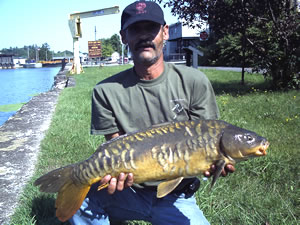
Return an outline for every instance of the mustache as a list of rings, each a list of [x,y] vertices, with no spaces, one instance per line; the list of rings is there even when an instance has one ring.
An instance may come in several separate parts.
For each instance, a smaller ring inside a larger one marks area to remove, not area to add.
[[[134,49],[137,50],[140,48],[149,47],[153,48],[155,51],[156,47],[155,45],[152,41],[146,40],[142,40],[140,41],[136,44]]]

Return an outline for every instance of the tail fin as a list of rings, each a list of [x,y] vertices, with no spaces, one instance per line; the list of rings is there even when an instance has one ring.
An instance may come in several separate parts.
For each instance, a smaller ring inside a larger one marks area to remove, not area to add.
[[[88,184],[83,184],[79,182],[74,183],[72,179],[72,170],[74,165],[68,165],[70,166],[63,167],[52,171],[42,176],[35,181],[34,185],[36,186],[40,185],[40,191],[45,192],[54,193],[58,192],[56,203],[56,217],[63,222],[67,220],[73,216],[80,207],[89,190],[91,185],[87,183]]]
[[[77,184],[73,183],[71,179],[69,179],[60,190],[58,193],[56,201],[56,215],[59,220],[63,222],[71,218],[76,212],[80,207],[88,192],[91,186],[88,184],[85,185],[81,184]]]
[[[56,169],[56,170],[51,171],[37,179],[34,183],[35,186],[39,186],[40,184],[40,191],[50,193],[54,193],[58,192],[67,181],[67,180],[71,178],[71,176],[72,170],[74,165],[68,165],[68,166]]]

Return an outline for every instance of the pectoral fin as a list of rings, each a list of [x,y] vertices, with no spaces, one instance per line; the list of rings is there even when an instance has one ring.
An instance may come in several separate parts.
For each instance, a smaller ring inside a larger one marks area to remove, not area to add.
[[[179,184],[183,179],[183,177],[180,177],[175,179],[162,182],[158,185],[157,192],[157,198],[161,198],[165,196],[174,190]]]
[[[106,184],[102,184],[98,186],[97,191],[99,191],[103,189],[108,187],[109,185],[107,182]]]
[[[220,176],[224,167],[225,167],[225,163],[226,164],[224,160],[220,160],[218,161],[217,161],[215,165],[216,167],[216,171],[214,172],[213,179],[211,185],[211,190],[212,188],[216,182],[216,181]]]

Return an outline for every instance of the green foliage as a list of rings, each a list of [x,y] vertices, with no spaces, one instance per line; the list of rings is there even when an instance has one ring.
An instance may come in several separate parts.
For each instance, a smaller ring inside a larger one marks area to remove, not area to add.
[[[56,54],[53,50],[52,52],[50,46],[46,43],[45,43],[41,46],[33,45],[29,46],[25,46],[22,48],[15,47],[5,48],[1,49],[0,52],[4,54],[12,54],[16,56],[16,57],[20,57],[28,59],[29,61],[33,60],[35,61],[38,55],[38,61],[51,60],[53,56],[54,57],[71,57],[73,56],[73,52],[67,50],[63,51],[58,51]],[[117,34],[113,34],[110,38],[104,39],[100,39],[102,44],[102,55],[104,58],[109,57],[111,56],[113,52],[118,52],[121,56],[122,52],[122,45],[120,40],[120,36]],[[125,48],[125,55],[127,54],[127,50]]]
[[[111,44],[109,39],[101,39],[101,45],[102,57],[107,58],[105,57],[110,57],[114,51],[113,46]]]
[[[122,48],[120,38],[121,37],[117,34],[113,34],[115,35],[111,36],[110,41],[112,46],[114,50],[115,51],[119,53],[120,55],[122,52]]]
[[[55,52],[53,56],[58,57],[73,57],[73,52],[66,50],[64,51],[58,51],[56,54]]]
[[[279,3],[266,5],[263,19],[256,17],[254,19],[255,26],[251,27],[247,30],[247,38],[254,61],[254,66],[257,71],[262,70],[264,75],[272,77],[273,81],[273,86],[277,88],[300,88],[300,74],[299,76],[300,66],[299,42],[300,36],[300,24],[299,13],[293,10],[289,4],[289,1],[282,1]]]
[[[117,34],[115,34],[110,37],[111,38],[104,39],[100,39],[102,44],[101,46],[102,48],[102,57],[109,57],[111,56],[113,52],[118,52],[121,56],[122,52],[122,45],[120,40],[120,36]]]
[[[299,14],[293,7],[290,0],[280,1],[275,1],[233,0],[231,1],[218,1],[214,14],[214,18],[209,20],[210,26],[213,30],[215,34],[219,39],[217,43],[221,50],[219,61],[223,63],[239,65],[236,61],[241,62],[242,58],[242,48],[245,48],[246,54],[247,64],[252,66],[256,71],[260,71],[266,76],[273,77],[273,88],[300,88],[299,84],[300,80],[299,74],[300,66],[299,59],[300,55],[296,51],[299,46],[298,42],[300,37]]]
[[[42,61],[46,60],[50,60],[55,56],[64,56],[68,57],[69,56],[73,56],[73,52],[66,50],[62,52],[58,51],[57,53],[51,50],[50,46],[46,43],[43,43],[41,47],[36,45],[27,46],[21,47],[23,48],[13,47],[7,48],[3,48],[0,52],[4,54],[12,54],[17,57],[25,58],[30,61],[32,60],[36,60],[38,54],[38,60]]]
[[[186,0],[182,1],[172,0],[156,0],[156,1],[165,3],[164,6],[171,7],[171,11],[180,18],[185,20],[187,24],[192,25],[196,21],[207,21],[210,28],[210,39],[213,40],[204,52],[208,54],[206,63],[214,63],[210,65],[235,66],[250,66],[262,73],[267,77],[271,77],[273,81],[273,87],[278,89],[285,88],[300,89],[300,49],[299,45],[300,33],[300,21],[299,12],[296,10],[295,1],[287,0],[263,0],[259,1],[255,0],[231,0],[209,1]]]
[[[41,60],[45,61],[53,59],[52,58],[52,53],[50,51],[50,46],[46,43],[44,43],[39,49],[38,47],[39,51],[38,49],[39,53],[39,58],[40,62]]]
[[[242,62],[241,57],[242,59],[242,52],[241,41],[242,35],[243,34],[239,33],[235,35],[233,35],[229,34],[218,40],[217,44],[219,47],[220,51],[220,55],[217,59],[218,61],[217,63],[221,65],[232,65],[241,67],[242,66]]]
[[[36,49],[38,48],[37,45],[32,45],[30,46],[24,46],[23,48],[13,47],[7,48],[3,48],[0,52],[4,54],[12,54],[16,56],[17,57],[25,58],[31,60],[29,59],[35,60],[36,58]]]
[[[218,105],[221,112],[221,119],[250,130],[254,131],[268,139],[271,143],[267,156],[236,164],[236,172],[225,178],[220,178],[212,191],[209,190],[210,182],[202,181],[200,189],[196,195],[197,203],[212,224],[298,224],[300,207],[298,203],[299,183],[298,173],[300,136],[299,130],[300,124],[300,95],[298,91],[292,90],[284,92],[278,92],[270,91],[269,83],[261,76],[256,74],[246,74],[244,86],[240,85],[240,74],[235,72],[204,70],[211,81],[216,93]],[[41,150],[35,174],[25,189],[20,200],[20,204],[12,217],[11,224],[37,224],[48,225],[69,224],[59,222],[55,217],[55,195],[42,193],[32,185],[33,181],[46,172],[61,166],[80,161],[89,157],[104,140],[103,136],[90,136],[90,124],[91,96],[92,88],[101,80],[129,67],[125,66],[94,68],[86,68],[84,74],[75,75],[76,86],[62,91],[49,129],[41,145]],[[149,223],[135,221],[124,224],[144,225]]]

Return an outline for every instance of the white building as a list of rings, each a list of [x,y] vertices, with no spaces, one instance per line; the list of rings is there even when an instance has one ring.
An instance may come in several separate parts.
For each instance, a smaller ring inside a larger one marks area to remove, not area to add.
[[[114,52],[113,54],[112,52],[111,59],[112,62],[117,62],[120,58],[120,54],[118,52]]]
[[[17,68],[23,68],[23,64],[27,63],[26,62],[26,59],[24,58],[13,58],[14,67]]]

